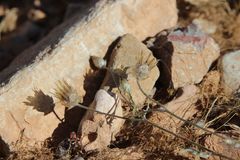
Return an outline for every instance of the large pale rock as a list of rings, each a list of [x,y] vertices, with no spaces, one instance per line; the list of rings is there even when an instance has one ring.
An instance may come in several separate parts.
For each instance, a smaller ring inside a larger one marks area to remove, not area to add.
[[[198,92],[200,91],[199,90],[195,85],[191,85],[183,88],[182,93],[179,97],[171,101],[164,106],[171,112],[179,117],[184,118],[182,119],[189,120],[195,114],[198,112],[197,106],[196,103],[199,97]],[[173,116],[165,112],[154,112],[152,116],[151,116],[149,120],[152,122],[173,132],[176,133],[179,128],[184,124],[184,122]]]
[[[219,62],[219,66],[221,74],[221,84],[223,88],[225,93],[229,95],[230,94],[236,91],[239,91],[240,93],[240,50],[238,50],[228,53],[227,53],[220,58]]]
[[[80,141],[81,145],[84,147],[85,151],[94,150],[96,149],[101,150],[107,147],[114,138],[117,132],[118,133],[119,132],[125,120],[111,116],[97,113],[93,111],[92,110],[94,110],[108,114],[112,114],[118,116],[123,117],[122,105],[121,101],[118,96],[110,93],[102,89],[101,89],[96,93],[95,98],[91,105],[89,107],[91,110],[88,110],[86,114],[81,122],[79,126],[79,131],[78,131],[81,136]]]
[[[139,87],[137,83],[137,78],[143,78],[139,82],[143,90],[146,94],[151,95],[152,93],[153,87],[160,74],[156,64],[157,62],[151,51],[141,42],[133,36],[129,34],[125,34],[120,40],[113,50],[113,52],[111,55],[110,61],[107,66],[115,70],[123,68],[128,68],[126,74],[127,72],[127,80],[130,87],[130,92],[133,102],[137,105],[141,105],[145,101],[146,97],[142,92]],[[118,83],[119,79],[110,72],[108,72],[102,84],[103,88],[107,86],[111,87],[113,92],[118,92],[118,87],[119,87]],[[138,74],[139,66],[144,64],[148,65],[148,61],[151,62],[149,65],[153,65],[151,69],[149,69],[147,76],[143,76],[142,74]]]
[[[126,33],[133,33],[139,40],[143,40],[145,37],[156,34],[160,30],[174,26],[177,20],[177,12],[175,0],[136,0],[124,0],[112,1],[100,0],[92,10],[89,15],[87,10],[84,14],[76,16],[55,30],[37,45],[23,53],[13,61],[10,66],[0,73],[0,81],[5,82],[0,89],[0,134],[6,142],[11,142],[15,141],[20,137],[21,133],[31,141],[41,141],[51,136],[54,129],[58,126],[59,121],[53,113],[46,115],[33,109],[31,106],[27,106],[25,102],[28,96],[31,96],[35,93],[31,90],[35,87],[42,90],[42,92],[48,95],[52,92],[57,80],[65,79],[70,85],[75,87],[82,97],[85,93],[83,86],[84,80],[84,75],[89,68],[89,56],[94,55],[103,57],[107,51],[110,44],[118,37]],[[60,118],[63,118],[64,111],[64,107],[57,103],[55,109]]]
[[[160,59],[160,67],[161,75],[159,81],[162,85],[166,85],[167,86],[172,84],[175,89],[181,87],[188,85],[193,84],[199,83],[208,71],[212,63],[219,57],[220,53],[220,49],[216,42],[210,37],[206,34],[199,30],[196,25],[193,24],[183,29],[177,29],[165,31],[161,32],[157,37],[153,38],[146,42],[149,47],[154,51],[156,57]]]

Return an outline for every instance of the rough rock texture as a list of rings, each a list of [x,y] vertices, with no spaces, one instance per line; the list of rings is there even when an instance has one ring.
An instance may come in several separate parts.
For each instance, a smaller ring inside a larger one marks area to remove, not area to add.
[[[188,28],[171,30],[161,32],[157,37],[151,39],[146,42],[148,46],[152,49],[156,57],[160,59],[160,68],[161,74],[159,82],[167,87],[171,85],[170,81],[172,81],[172,87],[176,88],[198,83],[202,80],[203,76],[207,73],[212,63],[218,58],[220,54],[220,50],[217,44],[213,39],[204,33],[199,30],[196,25],[192,24],[187,27]]]
[[[131,89],[130,88],[131,95],[133,100],[136,105],[142,105],[145,100],[146,96],[142,93],[137,84],[136,79],[137,81],[136,67],[137,67],[141,64],[141,60],[143,60],[143,64],[147,61],[152,61],[153,67],[149,72],[148,76],[142,80],[139,80],[141,86],[144,92],[148,94],[151,94],[154,85],[159,76],[159,71],[156,64],[156,60],[153,56],[151,51],[142,43],[133,36],[129,34],[127,34],[122,37],[121,38],[118,43],[113,50],[113,51],[111,55],[110,62],[108,63],[108,67],[111,67],[114,71],[114,69],[118,69],[128,67],[127,74],[128,78],[127,76],[128,84],[130,85]],[[118,82],[117,78],[113,79],[113,73],[108,72],[102,84],[102,87],[111,86],[116,86],[112,88],[116,91],[113,92],[118,92],[117,85],[113,84]]]
[[[84,118],[81,122],[79,127],[79,131],[78,131],[81,136],[80,141],[81,145],[83,146],[85,151],[95,150],[96,149],[101,150],[107,147],[114,138],[117,132],[118,133],[119,132],[125,120],[119,118],[113,117],[106,115],[101,114],[88,110]],[[102,89],[101,89],[96,93],[94,101],[92,103],[89,108],[95,110],[106,113],[110,114],[114,114],[114,115],[123,117],[122,105],[121,101],[118,96],[112,93],[108,93],[108,92]]]
[[[210,136],[208,136],[205,140],[204,145],[208,148],[218,153],[222,153],[221,154],[232,158],[238,160],[236,159],[240,159],[240,149],[238,148],[236,148],[232,146],[225,143],[224,140],[216,136],[212,135]],[[211,156],[207,159],[212,160],[219,160],[224,159],[217,156]],[[223,134],[222,136],[224,136]]]
[[[240,93],[240,50],[239,50],[228,53],[227,53],[220,58],[219,62],[219,66],[221,73],[221,84],[226,94],[230,94],[238,90]]]
[[[23,135],[31,141],[40,141],[45,139],[50,136],[58,125],[59,121],[53,113],[46,115],[37,111],[23,103],[27,97],[34,95],[33,88],[41,89],[43,93],[48,95],[52,92],[57,80],[65,79],[70,85],[76,87],[81,96],[85,94],[83,87],[84,79],[84,75],[89,68],[89,56],[94,55],[103,57],[106,53],[110,44],[118,37],[126,33],[131,33],[141,40],[148,36],[156,34],[160,30],[174,26],[177,20],[177,12],[175,0],[159,0],[155,1],[137,0],[124,0],[112,1],[100,0],[92,10],[89,15],[87,10],[84,14],[78,15],[56,29],[44,39],[35,46],[26,51],[16,58],[9,67],[0,73],[0,82],[4,82],[0,90],[0,134],[4,140],[9,143],[17,140],[20,136],[22,130]],[[56,104],[55,109],[60,118],[63,118],[64,111],[64,107]]]
[[[196,103],[199,97],[198,96],[199,89],[194,85],[192,85],[184,87],[182,93],[180,93],[179,97],[166,104],[165,106],[169,111],[182,118],[186,120],[190,119],[192,116],[198,112],[197,108]],[[170,115],[165,112],[155,112],[150,118],[149,120],[154,123],[162,127],[176,133],[178,128],[182,126],[184,123],[184,122]]]

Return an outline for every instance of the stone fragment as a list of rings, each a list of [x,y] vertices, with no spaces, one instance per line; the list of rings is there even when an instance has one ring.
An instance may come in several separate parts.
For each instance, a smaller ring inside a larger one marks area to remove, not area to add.
[[[192,84],[196,84],[200,82],[204,76],[208,71],[212,63],[219,57],[220,53],[219,47],[212,38],[207,35],[199,30],[194,24],[193,24],[183,29],[176,29],[172,30],[164,31],[157,35],[157,37],[154,37],[155,41],[149,46],[153,51],[156,57],[160,59],[159,66],[161,74],[159,82],[162,86],[169,87],[171,84],[175,89],[181,87]]]
[[[198,110],[196,104],[197,101],[199,97],[198,95],[199,89],[194,85],[189,85],[191,86],[187,86],[182,89],[182,93],[180,93],[179,97],[171,101],[164,106],[171,112],[179,117],[184,118],[182,119],[188,120],[195,114],[199,111]],[[151,116],[149,120],[152,122],[173,132],[176,133],[179,128],[184,124],[184,122],[180,120],[165,112],[154,112],[152,116]]]
[[[120,36],[126,33],[134,34],[138,39],[142,40],[146,37],[155,34],[160,30],[174,26],[177,21],[177,12],[175,0],[159,0],[155,1],[137,0],[122,0],[112,1],[100,0],[92,9],[86,8],[85,12],[70,19],[47,35],[43,40],[31,48],[25,51],[20,55],[4,70],[0,74],[0,83],[5,85],[0,87],[0,134],[3,140],[9,143],[17,140],[22,132],[29,142],[42,141],[51,136],[53,132],[58,126],[60,122],[53,113],[46,115],[37,111],[23,103],[28,96],[32,96],[34,88],[42,90],[44,94],[51,95],[57,81],[64,79],[79,92],[81,97],[85,95],[84,85],[84,76],[90,68],[89,57],[93,55],[103,57],[106,53],[110,44]],[[54,109],[61,119],[64,113],[64,108],[61,104],[57,103]],[[73,127],[68,130],[74,130]]]
[[[46,18],[46,12],[45,14],[42,10],[36,9],[31,9],[28,13],[28,18],[32,20],[33,21],[39,21],[45,18]]]
[[[89,109],[81,122],[79,127],[79,131],[78,131],[81,136],[80,141],[80,143],[83,147],[85,151],[96,150],[94,149],[101,150],[107,147],[114,138],[117,132],[118,133],[119,132],[125,120],[115,117],[107,115],[97,113],[91,110],[94,110],[105,113],[112,114],[123,117],[123,114],[121,101],[117,95],[110,93],[102,89],[100,89],[96,94],[94,100],[90,106],[91,111]]]
[[[135,38],[135,37],[130,34],[126,34],[120,39],[118,43],[113,50],[111,56],[109,64],[108,62],[108,67],[114,70],[127,68],[127,81],[130,87],[131,87],[130,92],[133,100],[136,105],[142,105],[145,100],[146,96],[142,93],[137,84],[137,78],[140,78],[139,82],[144,92],[150,95],[154,85],[160,74],[156,64],[157,62],[151,51],[142,43]],[[114,93],[118,91],[117,86],[118,88],[118,79],[110,72],[108,72],[102,84],[102,88],[107,86],[111,87],[113,86]]]
[[[221,57],[219,61],[219,65],[221,76],[221,84],[223,88],[225,93],[228,95],[236,91],[240,92],[240,50],[236,50],[238,51],[235,51],[227,53]]]

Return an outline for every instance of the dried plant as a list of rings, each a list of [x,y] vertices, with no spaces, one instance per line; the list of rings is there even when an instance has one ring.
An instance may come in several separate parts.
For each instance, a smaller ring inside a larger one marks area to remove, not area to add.
[[[176,115],[170,111],[163,105],[157,101],[156,101],[144,92],[139,82],[140,81],[145,79],[148,78],[150,71],[156,66],[157,62],[158,61],[154,59],[150,59],[150,55],[149,54],[145,61],[141,52],[141,57],[135,67],[131,68],[130,67],[130,72],[126,72],[135,75],[137,82],[139,88],[144,95],[150,100],[154,103],[155,103],[160,107],[157,109],[152,110],[154,109],[147,108],[142,115],[142,117],[134,118],[136,117],[127,118],[129,120],[133,121],[144,122],[149,124],[169,134],[186,141],[193,145],[197,146],[198,147],[203,150],[204,151],[199,151],[198,149],[191,149],[191,153],[203,158],[208,157],[212,154],[217,156],[226,158],[227,159],[233,159],[231,158],[226,156],[221,154],[222,153],[217,153],[207,148],[200,144],[189,139],[178,134],[168,130],[158,125],[151,122],[146,119],[146,114],[155,111],[165,112],[178,119],[182,121],[186,124],[194,126],[201,129],[207,133],[213,134],[223,139],[227,139],[226,138],[220,135],[205,128],[201,125],[193,123],[180,117]],[[130,91],[126,89],[131,87],[125,87],[129,85],[125,85],[128,84],[126,80],[122,80],[122,85],[117,85],[120,89],[124,89],[129,93],[131,92]],[[234,141],[234,145],[238,146],[238,142]],[[114,81],[116,82],[115,75],[111,78],[115,79]],[[109,70],[112,74],[113,71],[109,69]],[[137,112],[134,109],[133,110],[133,112]],[[130,105],[131,105],[135,103],[130,103]],[[129,106],[133,108],[134,108],[134,106]],[[126,119],[124,117],[120,117],[124,119]],[[106,113],[102,113],[100,114],[104,114]]]
[[[155,67],[158,62],[157,61],[153,56],[151,59],[151,54],[150,52],[148,56],[145,61],[144,58],[144,56],[142,52],[141,53],[140,58],[138,62],[132,69],[133,70],[129,72],[133,74],[133,76],[134,74],[136,78],[140,80],[144,80],[144,79],[148,78],[149,75],[151,70]]]
[[[67,108],[70,109],[76,105],[77,105],[82,102],[82,100],[80,96],[78,95],[77,91],[64,80],[60,81],[59,80],[56,84],[56,86],[55,90],[54,95],[61,103],[63,105]]]
[[[11,160],[21,160],[38,159],[44,159],[53,160],[54,158],[54,156],[51,150],[46,145],[46,144],[39,143],[30,145],[22,141],[23,142],[18,142],[14,143],[11,147],[12,151],[11,155],[6,159]]]

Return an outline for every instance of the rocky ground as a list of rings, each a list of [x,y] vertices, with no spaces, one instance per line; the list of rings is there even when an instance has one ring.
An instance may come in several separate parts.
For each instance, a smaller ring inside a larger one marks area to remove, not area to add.
[[[137,159],[207,159],[211,160],[230,159],[240,159],[240,36],[240,0],[177,0],[178,18],[174,0],[164,1],[149,1],[139,0],[137,5],[133,2],[124,0],[112,3],[100,2],[89,17],[79,21],[86,13],[85,11],[98,1],[53,1],[36,0],[30,2],[6,1],[0,2],[0,31],[1,35],[0,46],[0,80],[2,84],[0,90],[0,159],[72,159],[76,160],[97,159]],[[59,23],[64,23],[58,29]],[[66,32],[66,37],[61,34]],[[55,30],[48,34],[54,28]]]

